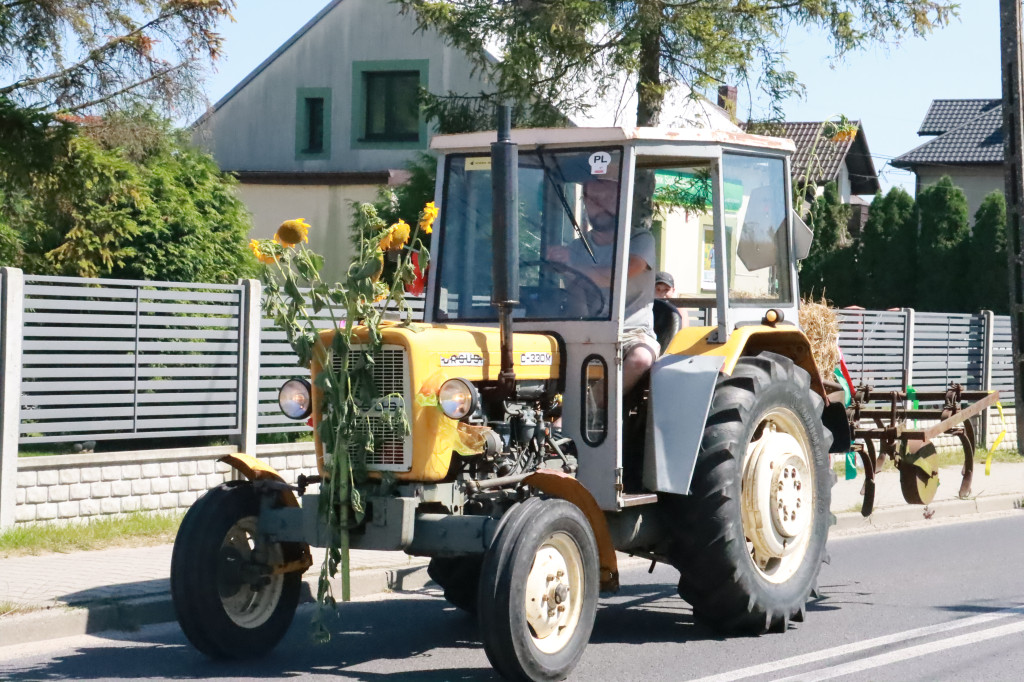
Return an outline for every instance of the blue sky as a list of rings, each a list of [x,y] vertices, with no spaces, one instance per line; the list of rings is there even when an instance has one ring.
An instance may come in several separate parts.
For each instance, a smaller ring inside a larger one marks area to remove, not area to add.
[[[784,106],[787,119],[795,121],[819,120],[839,112],[862,122],[884,189],[898,184],[913,192],[913,174],[886,166],[889,159],[908,151],[925,140],[915,134],[932,98],[995,98],[1000,96],[998,3],[994,0],[973,1],[950,26],[923,38],[908,38],[899,46],[875,47],[847,56],[840,64],[829,65],[830,46],[822,36],[792,31],[786,42],[791,65],[807,88],[806,98],[788,100]],[[327,0],[288,0],[288,12],[282,12],[280,0],[241,0],[235,13],[236,23],[222,25],[226,57],[207,81],[207,94],[212,103],[220,98],[324,6]],[[740,91],[740,112],[747,111],[746,93]]]

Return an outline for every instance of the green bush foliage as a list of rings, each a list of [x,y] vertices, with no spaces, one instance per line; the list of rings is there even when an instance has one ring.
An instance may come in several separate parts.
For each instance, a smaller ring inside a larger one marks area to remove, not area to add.
[[[145,112],[86,121],[57,146],[47,164],[28,162],[0,170],[0,226],[0,264],[21,266],[27,273],[194,282],[230,282],[255,272],[255,262],[246,245],[251,223],[247,211],[234,193],[235,180],[222,174],[211,157],[191,146],[184,132],[174,130],[166,121]],[[9,232],[19,237],[12,245]]]

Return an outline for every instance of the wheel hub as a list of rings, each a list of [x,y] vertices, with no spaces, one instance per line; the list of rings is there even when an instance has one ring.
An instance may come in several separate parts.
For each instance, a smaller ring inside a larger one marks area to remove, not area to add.
[[[582,555],[574,540],[565,533],[556,533],[540,546],[535,555],[534,561],[526,580],[525,601],[525,617],[535,646],[544,653],[553,654],[563,649],[570,641],[577,628],[582,610],[584,592]]]
[[[804,530],[811,515],[807,503],[803,480],[805,473],[803,464],[798,457],[789,457],[779,466],[773,467],[772,488],[775,492],[775,500],[771,507],[772,524],[781,535],[787,538],[795,537]]]
[[[533,568],[528,579],[527,596],[527,620],[536,637],[541,638],[547,637],[564,627],[569,616],[568,603],[571,598],[571,590],[568,580],[568,569],[564,559],[557,550],[551,547],[543,547],[537,554]]]
[[[281,597],[284,583],[283,575],[274,575],[264,571],[267,564],[254,561],[256,556],[264,556],[275,565],[283,562],[281,546],[275,543],[266,549],[269,553],[259,551],[256,546],[257,518],[253,516],[242,518],[228,530],[220,548],[217,581],[219,594],[224,612],[236,625],[246,628],[259,627],[271,617]]]
[[[814,523],[814,484],[810,461],[810,447],[806,441],[797,438],[804,435],[796,416],[780,409],[765,415],[756,438],[749,444],[744,464],[741,494],[743,526],[753,562],[762,576],[773,582],[784,582],[796,571],[803,559]]]

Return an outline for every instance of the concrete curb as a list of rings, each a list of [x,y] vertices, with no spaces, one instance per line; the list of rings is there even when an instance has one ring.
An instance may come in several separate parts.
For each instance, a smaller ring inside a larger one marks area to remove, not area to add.
[[[146,625],[169,622],[176,620],[170,593],[166,593],[140,598],[97,602],[72,606],[58,605],[42,610],[0,619],[0,647],[108,631],[134,631]],[[422,589],[430,582],[424,561],[419,564],[398,568],[365,569],[353,571],[350,580],[351,598],[358,598],[396,591],[412,591]],[[314,603],[317,588],[318,572],[311,572],[304,576],[299,603]],[[336,598],[340,601],[341,590],[339,581],[333,580]]]
[[[134,631],[143,626],[174,621],[175,617],[169,593],[146,597],[100,602],[72,607],[60,605],[40,611],[0,619],[0,644],[7,646],[107,631]],[[426,571],[427,559],[407,566],[356,570],[352,572],[350,586],[352,598],[359,598],[397,591],[413,591],[422,589],[431,583]],[[1024,494],[1017,493],[962,500],[949,500],[929,505],[928,509],[934,511],[932,518],[946,518],[1005,511],[1024,508]],[[924,521],[922,506],[904,506],[878,509],[868,519],[855,512],[838,513],[834,530],[882,529],[893,525]],[[304,577],[301,603],[313,603],[319,574],[314,569]],[[647,560],[620,556],[620,566],[646,564]],[[335,596],[340,599],[340,585],[335,581]]]
[[[1021,509],[1024,501],[1024,494],[1015,493],[960,500],[949,500],[933,503],[926,508],[934,514],[926,519],[924,515],[924,507],[917,505],[906,505],[875,510],[870,517],[865,518],[858,512],[845,512],[836,515],[837,521],[833,529],[843,531],[870,528],[880,529],[897,524],[986,513]]]

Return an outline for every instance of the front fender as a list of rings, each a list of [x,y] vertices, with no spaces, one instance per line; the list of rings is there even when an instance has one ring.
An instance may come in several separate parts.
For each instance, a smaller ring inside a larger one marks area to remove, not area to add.
[[[590,523],[598,546],[600,570],[601,591],[616,592],[619,588],[619,583],[616,554],[607,521],[601,508],[586,487],[576,479],[560,471],[539,469],[524,480],[525,484],[551,496],[563,499],[576,505],[583,513]]]
[[[284,479],[273,467],[258,459],[244,453],[234,453],[223,457],[219,461],[226,463],[251,481],[267,480],[279,482],[284,485],[280,489],[281,500],[284,506],[295,507],[299,506],[297,498]]]

